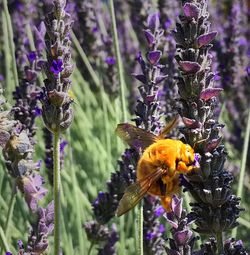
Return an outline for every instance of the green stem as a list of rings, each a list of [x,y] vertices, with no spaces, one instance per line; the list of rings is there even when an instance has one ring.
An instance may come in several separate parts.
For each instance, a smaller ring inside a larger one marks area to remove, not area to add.
[[[238,197],[242,198],[243,192],[244,182],[246,166],[248,151],[249,142],[250,134],[250,109],[249,107],[247,123],[247,127],[245,133],[244,139],[243,150],[241,161],[241,165],[239,181],[238,184],[239,182],[237,193],[237,197]],[[233,229],[232,233],[232,237],[235,238],[236,238],[237,234],[237,227]]]
[[[59,255],[60,253],[60,181],[60,133],[58,132],[54,132],[53,143],[53,178],[54,208],[54,255]]]
[[[216,235],[217,245],[218,255],[224,254],[224,250],[223,239],[223,234],[222,232],[218,232]]]
[[[143,255],[143,201],[140,201],[138,205],[138,217],[137,215],[138,219],[137,218],[138,222],[137,228],[138,226],[137,233],[138,237],[137,250],[137,255]]]
[[[123,121],[126,122],[127,118],[126,113],[126,107],[125,88],[126,88],[124,76],[123,72],[123,68],[120,51],[119,44],[117,29],[114,8],[113,0],[109,0],[109,7],[111,16],[112,24],[112,30],[114,42],[115,50],[115,54],[117,62],[118,74],[120,85],[120,94],[122,106]]]
[[[15,55],[15,47],[13,37],[13,31],[12,26],[11,19],[8,8],[7,0],[3,0],[3,4],[4,10],[6,17],[7,26],[8,32],[8,39],[9,41],[12,58],[12,68],[15,85],[17,88],[19,83],[18,81],[18,77]]]
[[[93,247],[94,245],[94,243],[92,241],[88,251],[87,255],[90,255]]]

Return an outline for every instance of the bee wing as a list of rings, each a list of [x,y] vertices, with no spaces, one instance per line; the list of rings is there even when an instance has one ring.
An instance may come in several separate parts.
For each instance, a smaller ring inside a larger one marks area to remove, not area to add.
[[[140,148],[143,150],[158,140],[158,137],[153,134],[135,126],[127,123],[121,123],[120,125],[119,123],[116,129],[116,134],[130,146],[133,148],[137,149]]]
[[[164,139],[167,134],[170,133],[173,128],[177,126],[179,120],[178,116],[176,116],[171,120],[169,121],[161,132],[159,136],[158,137],[158,138],[163,139]]]
[[[122,198],[119,203],[116,213],[117,216],[120,216],[124,214],[134,207],[144,196],[150,188],[152,184],[156,181],[164,174],[165,170],[164,170],[160,168],[153,173],[138,181],[126,188],[125,192]]]

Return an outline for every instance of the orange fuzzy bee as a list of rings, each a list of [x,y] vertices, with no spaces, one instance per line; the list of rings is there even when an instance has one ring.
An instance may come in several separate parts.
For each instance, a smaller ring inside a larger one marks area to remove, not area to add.
[[[127,123],[117,125],[116,133],[133,148],[139,148],[143,151],[137,166],[137,181],[126,189],[117,209],[117,216],[121,216],[131,209],[143,198],[146,193],[160,197],[162,204],[168,212],[170,210],[170,206],[172,195],[180,193],[179,180],[179,174],[185,174],[198,167],[194,165],[195,161],[195,153],[193,148],[189,145],[184,143],[179,140],[165,139],[164,138],[177,123],[177,118],[176,118],[168,124],[158,136]]]

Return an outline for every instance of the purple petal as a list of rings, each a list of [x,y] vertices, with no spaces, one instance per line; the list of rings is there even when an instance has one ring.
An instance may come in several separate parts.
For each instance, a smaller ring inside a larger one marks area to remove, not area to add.
[[[165,30],[169,29],[172,24],[172,23],[171,19],[167,19],[164,23],[164,26]]]
[[[150,63],[150,64],[154,65],[158,63],[162,55],[162,52],[158,50],[154,51],[152,51],[148,52],[147,57],[147,58]]]
[[[109,65],[115,65],[116,61],[115,57],[109,56],[107,58],[106,56],[105,63],[107,63]]]
[[[178,223],[175,222],[167,218],[166,217],[167,222],[174,228],[177,229],[178,227]]]
[[[146,96],[146,99],[148,103],[150,103],[154,101],[155,97],[155,95],[150,95]]]
[[[42,109],[37,106],[36,105],[34,112],[35,110],[35,116],[37,117],[42,115]]]
[[[148,17],[147,22],[149,29],[151,29],[153,31],[157,29],[158,29],[158,28],[160,24],[159,17],[159,13],[152,13],[154,14],[150,14]]]
[[[156,237],[156,234],[152,232],[148,232],[146,235],[146,240],[151,240]]]
[[[183,8],[184,14],[186,17],[191,18],[198,19],[200,11],[200,10],[197,5],[190,3],[186,3]]]
[[[186,124],[184,125],[190,128],[195,128],[199,127],[199,125],[200,123],[193,119],[188,119],[190,118],[183,117],[182,119],[184,124]]]
[[[207,34],[204,34],[198,37],[197,39],[197,43],[199,48],[203,46],[207,45],[216,37],[217,33],[216,31],[212,32],[211,32]]]
[[[36,71],[29,69],[27,69],[25,70],[26,78],[28,81],[32,81],[36,79],[37,78],[37,74]]]
[[[155,209],[154,213],[156,217],[159,217],[165,213],[165,209],[161,206],[159,206]]]
[[[27,55],[28,59],[31,63],[35,61],[37,56],[36,52],[33,51],[31,52]]]
[[[61,154],[64,153],[65,148],[68,144],[69,143],[65,140],[63,140],[60,144],[60,152]]]
[[[176,217],[180,218],[182,213],[182,204],[183,200],[178,198],[177,196],[173,196],[172,198],[171,205],[172,210],[176,216]]]
[[[23,244],[22,240],[18,240],[17,242],[18,246],[19,249],[23,249]]]
[[[165,228],[163,224],[160,224],[159,229],[160,234],[161,233],[165,232]]]
[[[146,76],[145,76],[142,74],[132,74],[132,77],[133,75],[136,79],[145,84],[147,81]]]
[[[212,98],[213,97],[214,97],[218,96],[221,91],[223,91],[223,89],[221,88],[208,88],[201,92],[200,96],[200,100],[201,99],[206,101]]]
[[[193,234],[191,230],[187,229],[185,230],[179,231],[174,234],[174,238],[178,245],[181,246],[185,245],[190,239],[192,235]]]
[[[156,85],[160,83],[165,80],[168,76],[169,75],[163,75],[165,76],[160,76],[156,77],[155,82]]]
[[[155,37],[154,36],[150,31],[151,30],[144,30],[144,33],[149,47],[151,47],[155,41]]]
[[[219,144],[221,140],[221,137],[217,139],[214,139],[206,144],[205,149],[206,152],[210,152],[214,150]]]
[[[185,61],[180,61],[179,64],[182,70],[188,73],[197,73],[201,68],[201,67],[197,62]]]

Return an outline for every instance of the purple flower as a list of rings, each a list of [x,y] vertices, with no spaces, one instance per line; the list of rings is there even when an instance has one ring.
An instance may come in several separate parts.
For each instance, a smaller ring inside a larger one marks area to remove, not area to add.
[[[143,83],[146,83],[147,81],[147,79],[145,75],[141,74],[132,74],[132,76],[136,78],[138,80]]]
[[[156,51],[152,51],[148,52],[147,57],[147,58],[150,63],[150,64],[154,65],[158,64],[159,61],[162,55],[162,52],[159,50],[154,50]]]
[[[164,210],[163,206],[159,206],[155,209],[154,213],[156,217],[159,217],[165,213],[165,208]]]
[[[185,61],[180,61],[179,64],[182,70],[188,73],[197,73],[201,68],[201,67],[197,62]]]
[[[197,38],[197,43],[199,48],[203,46],[209,45],[208,44],[212,41],[213,41],[217,34],[217,32],[215,31],[213,32],[212,32],[205,34],[202,35]]]
[[[171,203],[171,208],[176,217],[179,218],[181,217],[182,209],[182,204],[183,200],[178,198],[178,197],[174,195],[172,198]]]
[[[12,253],[8,251],[4,254],[7,255],[12,255]]]
[[[63,61],[60,59],[56,59],[58,60],[54,60],[53,59],[52,64],[50,68],[50,71],[56,76],[60,75],[59,74],[63,69]]]
[[[156,236],[156,234],[152,232],[148,232],[146,235],[146,240],[151,240],[155,238]]]
[[[167,19],[164,24],[164,27],[166,30],[170,28],[172,24],[172,21],[169,19]]]
[[[116,61],[115,57],[111,56],[109,56],[105,58],[105,63],[107,63],[109,65],[115,65]]]
[[[150,15],[149,14],[147,22],[148,24],[149,29],[153,31],[159,28],[160,23],[159,18],[159,13],[154,13]]]
[[[24,248],[22,240],[18,240],[17,242],[18,246],[19,249],[23,249]]]
[[[147,41],[149,47],[153,47],[152,46],[155,42],[155,37],[154,36],[149,29],[145,30],[144,31],[145,37]]]
[[[44,182],[42,177],[39,175],[35,173],[33,175],[27,176],[29,177],[24,176],[18,180],[18,186],[20,190],[24,193],[25,199],[31,211],[35,212],[37,209],[37,205],[38,201],[42,199],[45,195],[47,193],[47,189],[46,189],[42,187],[43,183]]]
[[[60,152],[61,154],[64,153],[65,148],[68,144],[69,143],[65,140],[63,140],[60,144]]]
[[[165,228],[163,224],[160,224],[159,228],[159,232],[162,233],[164,233],[166,229]]]
[[[28,59],[31,63],[35,61],[37,57],[37,56],[36,52],[33,51],[31,52],[27,55]]]
[[[182,246],[186,244],[187,244],[191,237],[192,237],[193,233],[191,230],[187,229],[181,231],[177,231],[173,236],[175,240],[178,245],[178,246]]]
[[[0,82],[4,80],[4,77],[1,73],[0,76]]]
[[[202,99],[205,101],[206,101],[212,98],[213,97],[214,97],[218,96],[221,91],[223,91],[223,89],[219,88],[208,88],[201,92],[200,97]]]
[[[37,117],[42,115],[42,109],[41,108],[37,106],[36,108],[35,106],[35,116]]]
[[[192,3],[186,3],[183,8],[184,13],[186,17],[191,18],[198,19],[200,11],[201,10],[197,7],[198,6]]]

